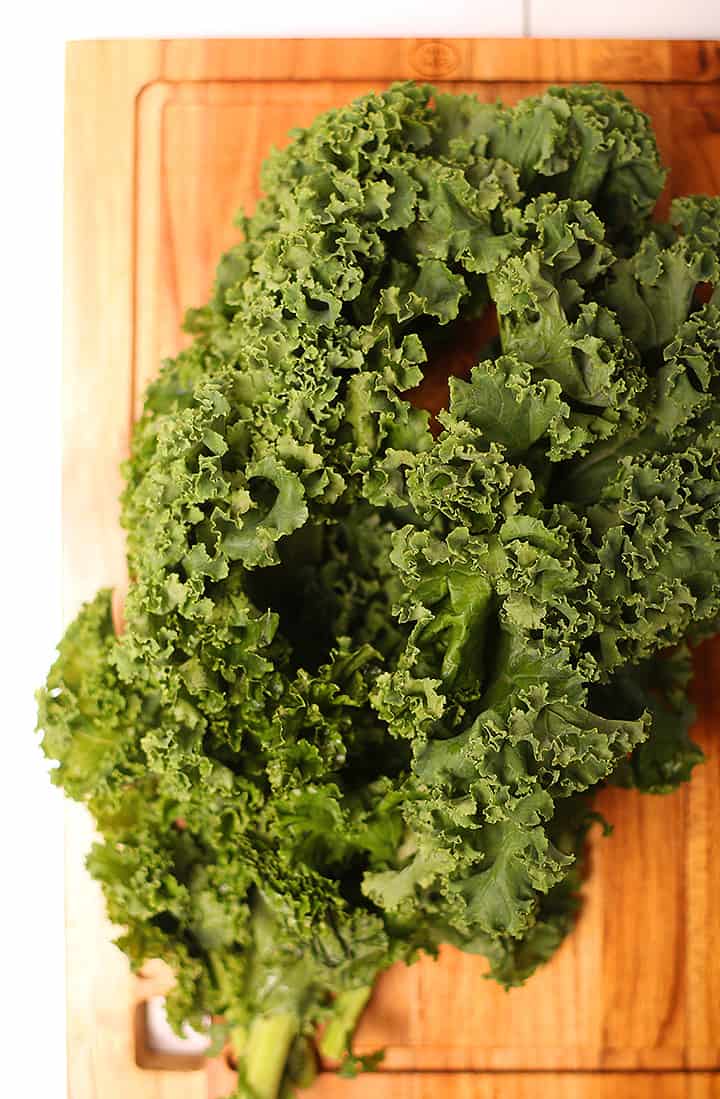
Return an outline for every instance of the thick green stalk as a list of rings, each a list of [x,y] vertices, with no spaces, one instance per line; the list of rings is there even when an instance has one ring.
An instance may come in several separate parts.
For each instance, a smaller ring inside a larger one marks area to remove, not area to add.
[[[231,1028],[230,1033],[230,1043],[236,1060],[239,1061],[244,1057],[247,1047],[248,1031],[246,1026],[236,1026]]]
[[[297,1017],[291,1012],[258,1018],[253,1021],[247,1039],[243,1061],[246,1082],[254,1099],[276,1099],[285,1069],[289,1051],[298,1031],[299,1025]]]
[[[322,1055],[330,1059],[339,1060],[348,1048],[350,1040],[362,1012],[368,1001],[371,991],[371,986],[365,986],[360,988],[350,990],[339,994],[334,1003],[334,1013],[327,1026],[319,1043],[319,1048]]]
[[[286,1078],[290,1085],[300,1088],[307,1088],[313,1083],[317,1074],[317,1064],[315,1051],[310,1041],[302,1035],[294,1041],[288,1061]]]

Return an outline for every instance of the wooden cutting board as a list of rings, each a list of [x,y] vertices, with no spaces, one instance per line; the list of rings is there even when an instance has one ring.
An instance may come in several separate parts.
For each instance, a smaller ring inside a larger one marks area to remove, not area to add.
[[[130,423],[139,410],[144,385],[183,342],[179,327],[185,307],[206,301],[219,253],[239,237],[231,221],[239,206],[251,209],[258,195],[258,166],[273,144],[283,144],[291,127],[308,123],[319,112],[398,78],[429,79],[445,88],[511,103],[552,83],[600,79],[624,88],[653,119],[674,192],[720,192],[720,44],[688,42],[455,40],[205,40],[72,43],[68,49],[66,112],[66,263],[64,421],[64,579],[67,618],[100,586],[123,584],[123,545],[118,523],[119,463],[127,451]],[[707,1099],[720,1093],[720,695],[720,645],[698,653],[698,739],[709,756],[687,788],[661,799],[614,790],[603,794],[599,806],[616,828],[613,838],[592,840],[591,871],[579,924],[553,961],[522,989],[507,993],[483,979],[484,962],[449,949],[437,960],[397,967],[382,978],[358,1034],[358,1049],[388,1048],[382,1072],[350,1083],[322,1073],[310,1095],[335,1099],[606,1099]],[[138,1068],[133,1027],[135,1006],[164,985],[151,965],[145,977],[131,977],[105,920],[99,891],[83,870],[83,854],[93,834],[84,810],[70,806],[67,827],[67,892],[69,1092],[72,1099],[208,1099],[229,1091],[233,1079],[222,1059],[190,1072]]]

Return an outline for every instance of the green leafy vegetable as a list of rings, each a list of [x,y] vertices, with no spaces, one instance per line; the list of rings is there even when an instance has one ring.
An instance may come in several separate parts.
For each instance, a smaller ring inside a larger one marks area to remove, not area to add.
[[[130,962],[164,957],[178,977],[168,1005],[175,1024],[223,1016],[239,1057],[239,1095],[273,1099],[314,1078],[313,1030],[324,1025],[320,1048],[348,1074],[377,1064],[350,1051],[353,1030],[379,971],[446,943],[487,956],[492,976],[507,986],[522,983],[561,944],[578,908],[584,838],[593,822],[592,793],[604,781],[661,793],[687,779],[702,754],[690,739],[688,640],[709,636],[720,622],[720,199],[676,200],[668,226],[649,219],[665,178],[648,120],[622,94],[594,86],[552,90],[509,109],[404,83],[320,117],[264,166],[264,198],[243,225],[244,240],[221,259],[211,303],[187,314],[194,341],[150,384],[134,435],[123,500],[130,578],[123,636],[113,633],[110,592],[100,592],[68,629],[40,700],[40,725],[55,781],[90,808],[102,837],[88,857]],[[493,305],[500,331],[462,377],[454,377],[437,425],[406,397],[427,376],[457,317],[467,326]],[[712,296],[702,305],[697,285],[710,283]]]

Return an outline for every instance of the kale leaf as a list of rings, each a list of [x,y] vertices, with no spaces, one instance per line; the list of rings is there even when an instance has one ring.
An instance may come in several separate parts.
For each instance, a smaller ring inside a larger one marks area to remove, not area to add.
[[[99,592],[68,628],[40,699],[39,723],[55,781],[92,811],[101,837],[88,858],[132,966],[161,956],[177,974],[168,1005],[175,1024],[223,1016],[239,1056],[239,1094],[271,1099],[313,1079],[313,1028],[325,1024],[320,1048],[348,1074],[378,1061],[351,1055],[352,1031],[378,972],[445,943],[487,956],[491,976],[508,986],[521,983],[560,946],[578,910],[584,838],[593,821],[592,794],[605,781],[661,793],[687,779],[702,755],[691,739],[689,640],[713,634],[720,619],[720,199],[676,200],[667,225],[649,220],[665,177],[648,119],[620,93],[597,86],[550,90],[511,109],[405,82],[323,115],[264,165],[262,201],[241,223],[245,238],[221,259],[211,302],[187,315],[192,344],[160,369],[135,428],[123,499],[130,579],[122,636],[114,634],[110,592]],[[455,376],[437,421],[410,400],[442,347],[495,309],[499,329]]]

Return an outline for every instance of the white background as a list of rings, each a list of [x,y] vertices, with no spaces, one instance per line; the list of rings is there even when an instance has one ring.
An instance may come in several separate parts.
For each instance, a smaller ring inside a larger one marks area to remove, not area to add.
[[[65,1099],[62,859],[62,806],[60,793],[50,786],[34,737],[34,689],[43,681],[62,623],[60,592],[60,463],[62,126],[64,42],[71,38],[173,36],[473,35],[598,36],[720,38],[720,0],[440,0],[364,0],[357,4],[287,0],[202,4],[178,0],[174,3],[104,5],[76,3],[14,5],[14,25],[6,23],[1,72],[4,164],[0,172],[2,222],[0,232],[3,319],[1,344],[0,435],[2,490],[0,497],[0,580],[2,623],[2,702],[5,750],[1,758],[0,819],[3,855],[0,903],[2,958],[2,1002],[0,1022],[5,1039],[4,1078],[12,1081],[11,1064],[22,1066],[23,1087],[7,1099],[24,1096]]]

